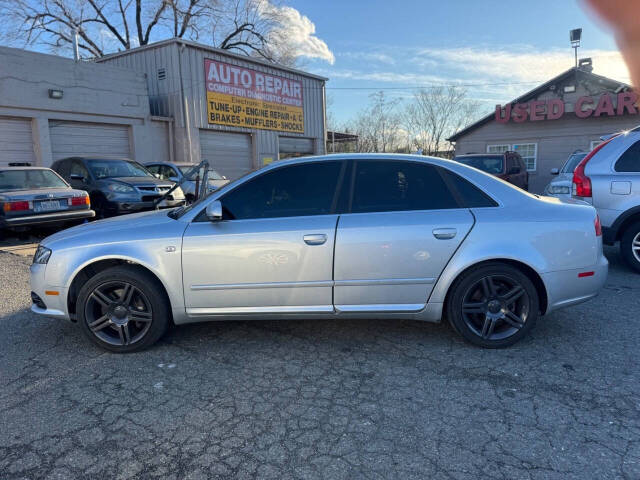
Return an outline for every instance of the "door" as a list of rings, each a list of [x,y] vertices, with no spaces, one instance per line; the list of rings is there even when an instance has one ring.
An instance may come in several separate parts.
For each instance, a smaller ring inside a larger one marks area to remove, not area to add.
[[[424,307],[434,284],[451,257],[472,227],[474,220],[469,210],[460,206],[437,167],[419,162],[371,160],[373,161],[356,161],[350,212],[340,217],[336,238],[334,274],[334,301],[336,310],[344,312],[369,311],[418,311]]]
[[[130,146],[129,125],[92,123],[49,120],[49,129],[53,160],[74,156],[91,157],[132,158]]]
[[[73,188],[85,190],[89,190],[90,175],[82,160],[77,159],[70,160],[69,176],[67,180]]]
[[[10,163],[36,165],[36,158],[34,152],[31,119],[27,119],[4,117],[0,117],[0,167],[6,166]]]
[[[233,180],[253,170],[251,136],[247,134],[221,132],[213,130],[200,130],[200,139],[201,159],[209,162],[210,167],[217,171],[231,180]]]
[[[202,214],[188,226],[183,239],[183,278],[186,307],[188,315],[207,315],[240,313],[311,312],[332,312],[332,275],[335,232],[338,216],[336,212],[338,184],[343,175],[344,163],[340,161],[327,161],[285,166],[268,171],[243,183],[222,197],[223,220],[215,223],[206,220]]]

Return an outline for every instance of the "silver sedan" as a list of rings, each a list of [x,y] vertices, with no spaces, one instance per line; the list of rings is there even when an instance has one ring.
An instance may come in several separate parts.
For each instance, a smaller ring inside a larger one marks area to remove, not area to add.
[[[608,263],[603,255],[600,222],[592,206],[535,196],[471,167],[443,159],[403,155],[354,154],[307,158],[278,162],[227,185],[188,207],[124,216],[66,230],[42,240],[30,270],[34,313],[76,321],[88,338],[105,349],[120,352],[139,350],[156,342],[171,324],[227,319],[342,318],[392,318],[439,322],[445,317],[465,340],[482,347],[508,347],[528,334],[540,316],[595,297],[607,279]]]

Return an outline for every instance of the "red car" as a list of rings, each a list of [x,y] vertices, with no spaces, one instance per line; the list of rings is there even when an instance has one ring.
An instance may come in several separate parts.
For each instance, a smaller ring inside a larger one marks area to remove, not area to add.
[[[454,160],[467,165],[471,166],[502,179],[527,191],[528,191],[529,182],[528,173],[524,162],[519,153],[511,151],[508,151],[503,153],[493,154],[488,153],[484,154],[468,154],[456,156]]]

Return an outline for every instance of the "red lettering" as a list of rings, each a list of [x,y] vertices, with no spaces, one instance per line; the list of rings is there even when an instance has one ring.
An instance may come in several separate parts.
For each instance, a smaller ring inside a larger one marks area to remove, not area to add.
[[[630,114],[637,114],[638,111],[635,105],[638,99],[638,95],[632,91],[618,93],[617,99],[617,115],[624,115],[625,110]]]
[[[514,108],[513,109],[512,117],[515,123],[522,123],[526,121],[528,116],[527,105],[528,104],[516,104]]]
[[[547,120],[555,120],[561,118],[565,112],[565,105],[563,101],[559,99],[551,99],[547,101]]]
[[[613,103],[611,96],[607,92],[606,94],[601,95],[594,113],[594,117],[598,117],[604,113],[605,113],[609,116],[615,116],[615,113]]]
[[[529,103],[530,119],[532,121],[537,121],[544,120],[544,115],[545,113],[543,108],[546,102],[543,101],[533,101]]]
[[[506,123],[509,121],[511,114],[511,105],[509,104],[504,107],[504,110],[500,105],[496,105],[495,114],[495,118],[496,122],[501,123]],[[504,111],[504,117],[502,114]]]
[[[591,108],[583,109],[583,105],[586,103],[593,104],[594,102],[592,97],[588,96],[584,96],[579,98],[575,104],[574,110],[577,117],[582,118],[587,118],[593,114],[593,109]]]

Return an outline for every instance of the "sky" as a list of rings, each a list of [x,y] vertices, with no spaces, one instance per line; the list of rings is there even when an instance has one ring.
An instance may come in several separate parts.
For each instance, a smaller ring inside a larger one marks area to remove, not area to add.
[[[299,44],[301,69],[330,78],[326,87],[332,114],[338,125],[343,124],[367,106],[370,93],[382,90],[391,98],[400,98],[402,102],[409,102],[416,87],[453,84],[465,86],[470,98],[481,102],[481,114],[489,113],[498,104],[504,104],[574,65],[574,57],[569,42],[569,30],[580,27],[583,31],[579,57],[593,57],[594,72],[629,83],[629,75],[611,33],[584,6],[581,0],[332,0],[289,0],[287,34]]]

